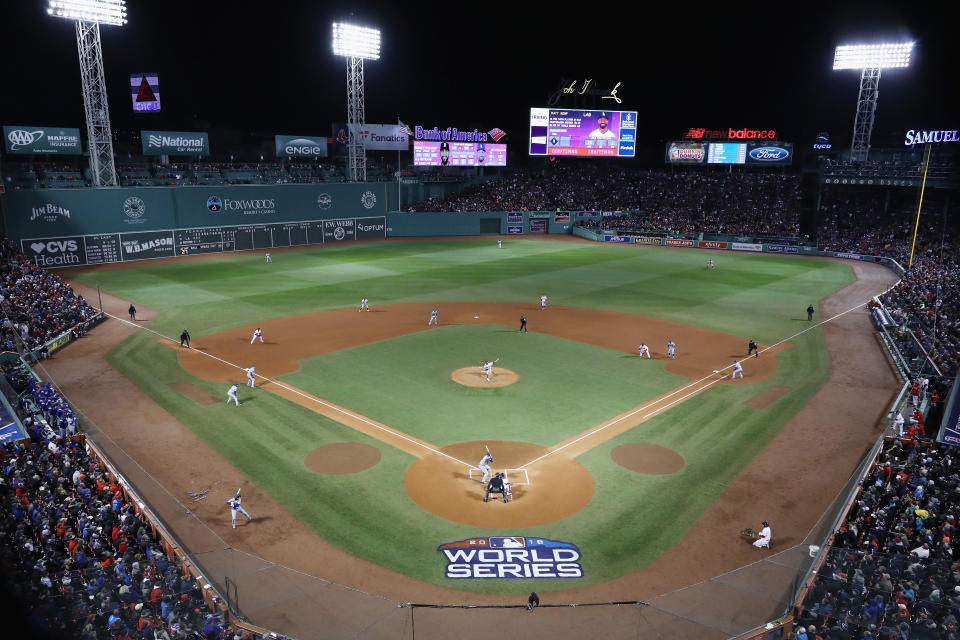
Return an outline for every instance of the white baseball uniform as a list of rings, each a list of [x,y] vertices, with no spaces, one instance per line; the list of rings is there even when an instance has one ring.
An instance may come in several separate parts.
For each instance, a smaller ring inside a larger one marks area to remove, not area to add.
[[[236,529],[236,521],[237,513],[239,512],[246,516],[248,522],[252,520],[252,518],[248,512],[242,507],[241,502],[242,499],[239,491],[233,499],[227,500],[226,504],[231,507],[231,512],[232,528]]]
[[[482,459],[478,465],[479,469],[484,473],[481,480],[482,484],[486,484],[489,478],[490,474],[490,464],[494,459],[491,453],[488,451]]]
[[[369,303],[367,298],[362,298],[360,308],[358,311],[369,311]]]
[[[254,373],[256,364],[248,368],[244,369],[247,375],[247,386],[251,387],[255,387],[255,377]]]
[[[771,530],[769,526],[764,526],[759,533],[759,537],[752,545],[758,548],[769,548],[770,544],[771,536]]]
[[[486,362],[483,366],[483,372],[485,376],[487,382],[490,382],[492,377],[493,369],[494,362]]]
[[[742,366],[739,361],[735,361],[734,368],[731,376],[731,380],[737,379],[738,373],[740,379],[743,379],[743,370]]]
[[[236,382],[230,388],[227,393],[227,401],[228,405],[232,399],[236,404],[236,406],[240,406],[240,404],[237,397],[238,385]]]
[[[263,343],[262,334],[262,330],[258,327],[254,332],[250,342],[250,344],[252,344],[259,338],[260,342]]]
[[[545,309],[547,305],[547,296],[543,295],[540,298],[540,306],[541,310]]]
[[[428,326],[431,325],[438,325],[438,311],[439,310],[435,309],[431,312],[430,320],[428,322]]]
[[[904,419],[901,413],[898,411],[895,416],[893,423],[893,430],[897,435],[902,437],[904,434],[903,427],[904,423]]]
[[[667,346],[667,356],[673,359],[676,359],[676,344],[670,339]]]
[[[502,240],[498,240],[498,248],[502,248]]]
[[[271,252],[270,254],[269,252],[265,254],[266,262],[267,263],[271,263],[272,261]]]
[[[645,344],[641,344],[638,349],[639,349],[639,357],[643,357],[645,354],[647,358],[651,358],[650,352],[648,346]]]

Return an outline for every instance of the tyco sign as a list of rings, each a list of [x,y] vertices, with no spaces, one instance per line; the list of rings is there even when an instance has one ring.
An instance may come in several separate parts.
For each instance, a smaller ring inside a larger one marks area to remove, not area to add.
[[[437,547],[447,561],[446,578],[458,579],[507,578],[583,578],[583,570],[580,562],[581,554],[577,546],[570,543],[538,538],[517,536],[491,536],[471,539],[443,544]]]
[[[82,154],[79,128],[35,127],[3,126],[3,135],[6,149],[8,153],[19,154],[57,154],[78,155]]]

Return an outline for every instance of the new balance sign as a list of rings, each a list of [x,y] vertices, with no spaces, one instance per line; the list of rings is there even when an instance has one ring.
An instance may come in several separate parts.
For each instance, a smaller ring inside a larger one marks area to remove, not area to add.
[[[204,132],[145,131],[141,131],[142,149],[144,155],[178,155],[209,156],[210,152],[208,134]]]

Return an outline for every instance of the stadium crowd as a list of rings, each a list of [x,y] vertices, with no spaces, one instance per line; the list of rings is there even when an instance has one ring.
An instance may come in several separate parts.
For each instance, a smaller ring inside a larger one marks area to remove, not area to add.
[[[960,640],[960,541],[957,524],[960,513],[960,455],[956,448],[910,437],[892,440],[867,475],[844,523],[834,535],[834,543],[804,604],[791,640],[840,640],[869,638],[879,640]]]
[[[447,198],[427,200],[410,206],[409,211],[629,211],[632,215],[605,222],[621,226],[627,224],[639,230],[669,232],[750,233],[799,234],[800,196],[799,176],[789,174],[752,172],[661,170],[643,171],[587,165],[563,164],[516,172],[511,176],[479,185]]]
[[[59,277],[37,266],[21,253],[15,244],[0,236],[0,306],[2,313],[0,320],[0,339],[5,350],[22,353],[36,348],[74,326],[86,324],[97,315],[96,310],[88,305],[82,296],[75,295],[71,287]]]

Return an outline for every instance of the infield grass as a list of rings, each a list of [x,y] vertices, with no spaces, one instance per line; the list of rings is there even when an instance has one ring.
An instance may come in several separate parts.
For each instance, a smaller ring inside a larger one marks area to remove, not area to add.
[[[829,367],[821,331],[815,328],[793,342],[772,379],[743,386],[714,387],[577,458],[595,476],[596,492],[588,507],[565,520],[530,530],[493,531],[458,525],[424,512],[406,495],[400,482],[413,457],[271,394],[255,394],[240,410],[224,405],[199,406],[166,385],[184,379],[221,397],[224,386],[196,379],[179,367],[175,351],[158,344],[154,335],[139,331],[108,355],[111,363],[323,538],[357,556],[428,582],[471,591],[518,594],[608,580],[643,567],[674,544],[828,377]],[[274,318],[357,305],[364,295],[374,304],[481,301],[535,303],[546,292],[551,304],[595,308],[655,317],[773,343],[807,328],[804,309],[854,280],[850,267],[824,260],[730,252],[717,253],[543,240],[507,240],[500,251],[491,239],[474,240],[383,242],[274,253],[274,263],[265,264],[261,253],[226,255],[212,260],[141,264],[77,274],[76,279],[159,311],[150,328],[172,337],[186,327],[197,337]],[[639,385],[607,350],[531,333],[525,343],[511,345],[509,367],[531,384],[488,390],[482,397],[446,378],[454,367],[451,343],[476,345],[477,362],[517,333],[497,333],[496,326],[453,326],[333,353],[302,362],[303,370],[285,378],[296,386],[318,385],[314,393],[440,445],[484,437],[552,444],[679,384],[677,378],[660,370]],[[444,562],[435,548],[442,543],[479,535],[533,535],[572,542],[582,549],[585,577],[577,580],[449,580],[443,577]],[[364,442],[381,450],[382,462],[364,473],[323,477],[305,470],[302,458],[320,445],[345,441]],[[625,442],[650,442],[674,449],[687,460],[684,470],[669,476],[644,476],[612,464],[609,450]],[[766,409],[752,409],[742,403],[772,384],[792,391]],[[401,363],[410,376],[398,380],[387,373]],[[371,398],[368,387],[391,386],[391,393]],[[544,404],[554,404],[548,425],[538,414]],[[712,255],[718,268],[707,271],[703,263]],[[635,358],[621,359],[636,370]]]

